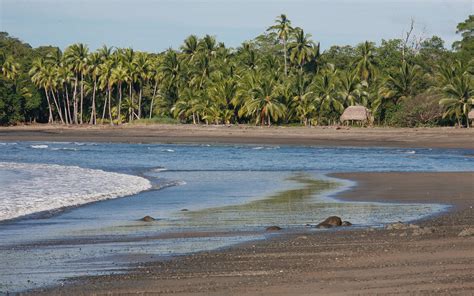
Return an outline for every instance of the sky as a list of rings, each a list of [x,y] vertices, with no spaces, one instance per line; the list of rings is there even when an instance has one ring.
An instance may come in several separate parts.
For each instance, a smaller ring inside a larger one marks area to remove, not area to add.
[[[104,45],[122,47],[131,47],[137,50],[160,52],[170,47],[178,48],[184,39],[191,34],[201,35],[211,34],[228,46],[237,47],[244,41],[252,39],[266,30],[280,13],[286,13],[294,26],[300,26],[326,49],[333,45],[353,45],[367,40],[379,42],[383,39],[400,38],[409,27],[411,18],[415,20],[415,35],[428,37],[434,35],[442,37],[448,47],[460,37],[455,33],[456,25],[474,13],[474,0],[153,0],[0,0],[0,31],[4,31],[36,47],[42,45],[52,45],[64,48],[73,43],[81,42],[89,45],[92,50]]]

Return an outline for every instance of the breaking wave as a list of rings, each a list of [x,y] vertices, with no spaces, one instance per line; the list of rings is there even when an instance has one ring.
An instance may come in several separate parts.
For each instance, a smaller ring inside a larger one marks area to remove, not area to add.
[[[135,194],[153,187],[150,181],[142,177],[74,166],[65,166],[59,165],[0,162],[0,183],[1,187],[0,202],[0,220],[7,220],[40,212],[57,210],[62,208],[81,205],[102,200],[111,199]]]

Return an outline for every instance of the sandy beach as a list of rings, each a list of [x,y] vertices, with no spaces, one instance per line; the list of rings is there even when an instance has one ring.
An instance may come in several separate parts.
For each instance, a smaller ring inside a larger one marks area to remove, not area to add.
[[[206,295],[358,295],[401,294],[444,295],[449,294],[472,295],[474,291],[474,236],[458,236],[462,231],[474,225],[474,173],[397,173],[349,173],[337,173],[332,176],[357,182],[357,186],[337,195],[338,199],[360,201],[439,203],[452,205],[451,210],[441,215],[413,222],[418,225],[398,230],[358,228],[319,232],[309,230],[286,232],[284,228],[281,233],[266,241],[247,243],[218,251],[204,252],[151,263],[145,263],[125,274],[82,278],[64,286],[32,291],[32,295]],[[439,128],[434,129],[290,128],[187,126],[135,126],[88,128],[31,127],[0,128],[0,141],[78,141],[152,143],[198,143],[345,146],[360,146],[448,148],[474,149],[474,130]]]
[[[34,126],[0,127],[0,141],[63,141],[144,143],[193,143],[248,144],[291,145],[325,146],[387,147],[434,148],[465,148],[474,149],[474,129],[436,128],[361,128],[339,127],[261,127],[242,125],[238,126],[172,125],[125,125],[112,127],[108,126],[95,126],[73,127],[38,125]]]

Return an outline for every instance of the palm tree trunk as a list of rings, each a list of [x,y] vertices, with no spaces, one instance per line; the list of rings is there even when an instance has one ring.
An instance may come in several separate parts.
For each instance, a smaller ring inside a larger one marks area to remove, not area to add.
[[[46,95],[48,107],[49,112],[48,123],[48,124],[52,124],[53,122],[53,117],[51,105],[49,96],[48,92],[46,88],[44,88],[45,93]]]
[[[111,97],[112,89],[113,88],[109,87],[108,94],[108,109],[109,115],[110,125],[113,125],[113,121],[111,109]]]
[[[92,109],[91,113],[90,124],[96,125],[96,106],[95,99],[96,95],[97,79],[94,79],[93,93],[92,100]]]
[[[68,90],[67,84],[65,84],[65,93],[66,97],[67,111],[69,119],[69,123],[72,123],[73,120],[71,116],[70,103],[69,99]]]
[[[74,124],[78,125],[78,113],[77,90],[77,75],[74,83],[73,100],[73,106],[74,120]]]
[[[287,62],[287,43],[285,39],[283,39],[284,55],[284,71],[286,77],[288,75]]]
[[[58,114],[59,114],[60,120],[62,124],[64,124],[64,120],[62,114],[61,109],[58,103],[55,95],[53,90],[51,90],[51,93],[53,97],[53,100],[56,106]]]
[[[134,104],[132,88],[132,84],[130,81],[129,86],[129,92],[131,104],[130,110],[131,108],[131,112],[129,112],[129,122],[133,121],[133,115],[134,111],[133,104]]]
[[[84,77],[83,73],[81,73],[81,94],[80,111],[80,124],[83,124],[83,107],[84,89],[84,85],[83,81]]]
[[[105,117],[106,110],[107,104],[108,93],[108,89],[106,89],[106,95],[105,93],[104,103],[102,115],[101,120],[101,124],[103,124]]]
[[[121,81],[118,85],[119,89],[119,98],[117,114],[117,118],[118,124],[121,124],[121,112],[122,96],[122,88]]]
[[[150,106],[150,114],[149,118],[151,119],[152,118],[153,108],[154,99],[156,95],[158,83],[158,80],[156,80],[154,86],[153,94]]]
[[[69,120],[67,110],[67,106],[65,98],[65,96],[63,93],[63,100],[61,100],[65,103],[63,104],[64,114],[65,124],[68,125],[69,125]],[[59,100],[60,97],[60,94],[58,90],[56,94]]]
[[[141,117],[141,110],[142,94],[142,87],[140,86],[139,92],[139,96],[138,111],[138,119],[142,118]]]

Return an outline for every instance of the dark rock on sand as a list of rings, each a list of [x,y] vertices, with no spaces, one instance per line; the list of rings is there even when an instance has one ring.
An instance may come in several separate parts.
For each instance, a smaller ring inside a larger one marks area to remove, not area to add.
[[[325,220],[317,225],[316,227],[319,228],[326,228],[337,227],[342,225],[342,221],[340,217],[336,216],[333,216],[329,217]]]
[[[271,227],[267,227],[266,230],[267,231],[278,231],[282,230],[282,228],[278,226],[269,226]]]
[[[183,212],[186,212],[190,210],[187,209],[185,208],[180,210]]]
[[[156,220],[152,217],[147,215],[148,216],[146,216],[139,220],[146,222],[152,222]]]
[[[353,224],[351,222],[347,221],[343,221],[341,225],[342,226],[352,226]]]

